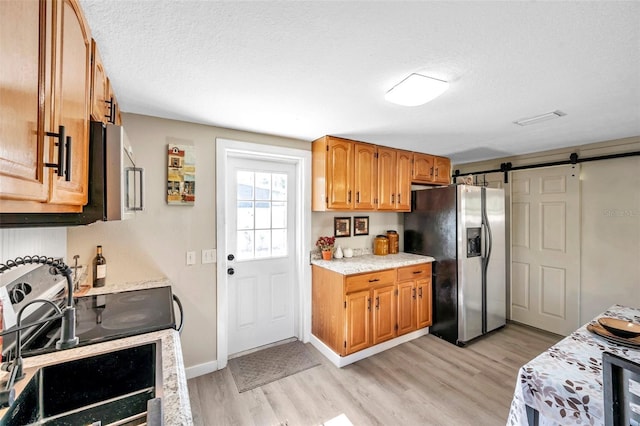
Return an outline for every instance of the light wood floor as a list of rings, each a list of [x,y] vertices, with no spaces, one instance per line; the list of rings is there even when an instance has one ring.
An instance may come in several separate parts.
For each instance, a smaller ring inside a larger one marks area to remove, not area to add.
[[[463,349],[430,335],[419,338],[343,368],[336,368],[309,344],[310,351],[320,360],[321,365],[241,394],[237,390],[228,368],[189,380],[188,384],[195,425],[319,425],[343,413],[355,425],[505,425],[519,367],[561,339],[559,336],[511,323],[503,329],[476,340]]]

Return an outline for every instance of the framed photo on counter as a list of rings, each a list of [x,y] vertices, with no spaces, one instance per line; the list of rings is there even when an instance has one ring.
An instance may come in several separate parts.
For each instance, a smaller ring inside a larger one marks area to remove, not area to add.
[[[354,236],[363,235],[368,235],[369,233],[369,217],[367,216],[355,216],[354,219]]]
[[[351,217],[334,217],[334,233],[335,237],[351,237]]]

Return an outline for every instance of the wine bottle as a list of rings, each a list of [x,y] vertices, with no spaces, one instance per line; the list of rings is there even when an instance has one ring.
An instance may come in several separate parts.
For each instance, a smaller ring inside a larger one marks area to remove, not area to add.
[[[97,254],[93,261],[93,287],[101,287],[105,285],[107,268],[106,260],[102,253],[102,246],[98,245],[97,248]]]

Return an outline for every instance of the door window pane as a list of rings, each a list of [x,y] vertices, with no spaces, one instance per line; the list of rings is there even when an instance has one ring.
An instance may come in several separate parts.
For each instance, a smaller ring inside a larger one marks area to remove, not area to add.
[[[236,250],[238,260],[248,260],[254,258],[254,230],[248,231],[238,231],[237,234],[237,252]]]
[[[282,200],[287,201],[287,174],[272,174],[272,200]]]
[[[271,226],[271,202],[263,201],[256,202],[256,206],[255,229],[269,229]]]
[[[237,171],[237,200],[254,200],[254,173],[246,171]]]
[[[237,171],[237,206],[236,211],[237,233],[237,246],[238,260],[247,260],[259,258],[281,257],[288,255],[287,238],[287,230],[288,220],[287,213],[288,207],[287,198],[288,178],[287,174],[248,171]]]
[[[238,201],[237,204],[236,217],[238,230],[245,229],[254,229],[254,203],[251,201]]]
[[[271,200],[271,174],[265,173],[255,173],[255,181],[256,193],[255,200]]]

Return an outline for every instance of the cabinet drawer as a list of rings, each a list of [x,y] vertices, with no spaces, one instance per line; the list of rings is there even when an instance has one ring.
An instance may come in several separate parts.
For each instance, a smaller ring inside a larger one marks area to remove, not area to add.
[[[414,265],[406,267],[398,268],[398,282],[417,279],[427,278],[431,276],[431,263],[425,263],[423,264]]]
[[[348,276],[345,281],[346,285],[345,292],[350,293],[356,291],[364,290],[383,284],[394,283],[396,274],[394,269],[391,269],[358,275]]]

